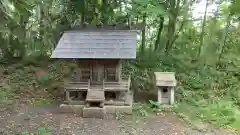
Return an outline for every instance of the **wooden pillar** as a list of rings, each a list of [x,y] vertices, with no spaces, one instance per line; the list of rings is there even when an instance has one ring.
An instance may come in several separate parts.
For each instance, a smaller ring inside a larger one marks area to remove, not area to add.
[[[101,66],[98,62],[96,66],[97,66],[97,81],[100,81],[101,71]]]
[[[92,74],[93,69],[91,68],[93,68],[91,63],[89,69],[90,67],[90,83],[91,85],[92,78],[93,72]]]
[[[119,60],[117,64],[116,71],[117,69],[116,76],[116,77],[119,82],[122,81],[121,74],[121,67],[122,69],[121,65],[121,61]]]
[[[119,63],[116,64],[116,68],[115,71],[116,69],[115,73],[116,72],[115,76],[115,80],[119,81]]]
[[[78,59],[77,63],[78,67],[77,65],[76,74],[76,81],[78,82],[82,80],[82,72],[81,67],[81,63]]]
[[[161,105],[162,103],[162,88],[158,87],[157,86],[158,96],[158,101]]]
[[[92,73],[91,78],[92,76],[91,81],[93,82],[97,82],[99,78],[98,79],[99,74],[98,76],[99,70],[98,65],[94,63],[92,65],[92,70],[91,68],[92,72],[91,75]]]
[[[107,65],[105,63],[103,66],[104,78],[102,79],[107,80]]]
[[[174,102],[174,87],[169,88],[170,90],[170,104],[172,105]]]
[[[98,64],[98,81],[102,82],[104,78],[104,65],[102,64]]]
[[[98,82],[102,82],[103,78],[104,74],[103,76],[104,72],[104,62],[101,61],[103,60],[98,60],[96,64],[97,72],[97,80]]]

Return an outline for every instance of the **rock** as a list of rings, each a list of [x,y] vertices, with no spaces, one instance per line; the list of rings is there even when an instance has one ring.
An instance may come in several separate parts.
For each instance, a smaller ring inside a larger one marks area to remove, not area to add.
[[[30,121],[30,116],[28,115],[24,117],[24,120],[28,121],[29,119]]]
[[[103,108],[104,107],[104,103],[102,103],[104,102],[100,103],[100,108]]]
[[[4,112],[6,109],[7,108],[0,108],[0,112]]]
[[[2,128],[0,128],[0,134],[3,134],[5,130]]]

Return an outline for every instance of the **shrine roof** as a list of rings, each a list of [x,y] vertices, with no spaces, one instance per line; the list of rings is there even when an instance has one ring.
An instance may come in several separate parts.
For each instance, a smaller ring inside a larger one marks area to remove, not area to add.
[[[65,31],[59,41],[51,56],[51,58],[68,58],[89,59],[135,59],[136,57],[137,31],[135,30],[106,29],[94,29],[86,30],[88,29],[84,30],[75,30]]]

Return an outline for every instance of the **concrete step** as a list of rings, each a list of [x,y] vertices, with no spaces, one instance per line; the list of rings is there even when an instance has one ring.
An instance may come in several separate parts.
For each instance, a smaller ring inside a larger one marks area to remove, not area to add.
[[[83,109],[83,118],[99,118],[104,119],[105,115],[105,108],[103,107],[104,108],[94,107],[87,107],[89,108],[85,107]]]

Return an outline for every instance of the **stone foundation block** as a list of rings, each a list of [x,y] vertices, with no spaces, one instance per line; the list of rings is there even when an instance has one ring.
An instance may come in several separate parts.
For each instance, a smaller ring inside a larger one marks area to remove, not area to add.
[[[133,94],[130,92],[128,92],[126,96],[126,98],[125,105],[128,106],[132,106],[133,98]]]
[[[83,118],[99,118],[104,119],[105,113],[105,108],[103,107],[104,108],[94,107],[84,107],[83,110]]]
[[[121,113],[132,114],[132,106],[105,106],[106,112],[107,113],[111,114],[115,114],[117,112]]]
[[[66,113],[75,113],[81,115],[82,115],[83,110],[84,106],[85,105],[75,105],[61,104],[59,110],[61,111],[59,112]]]

